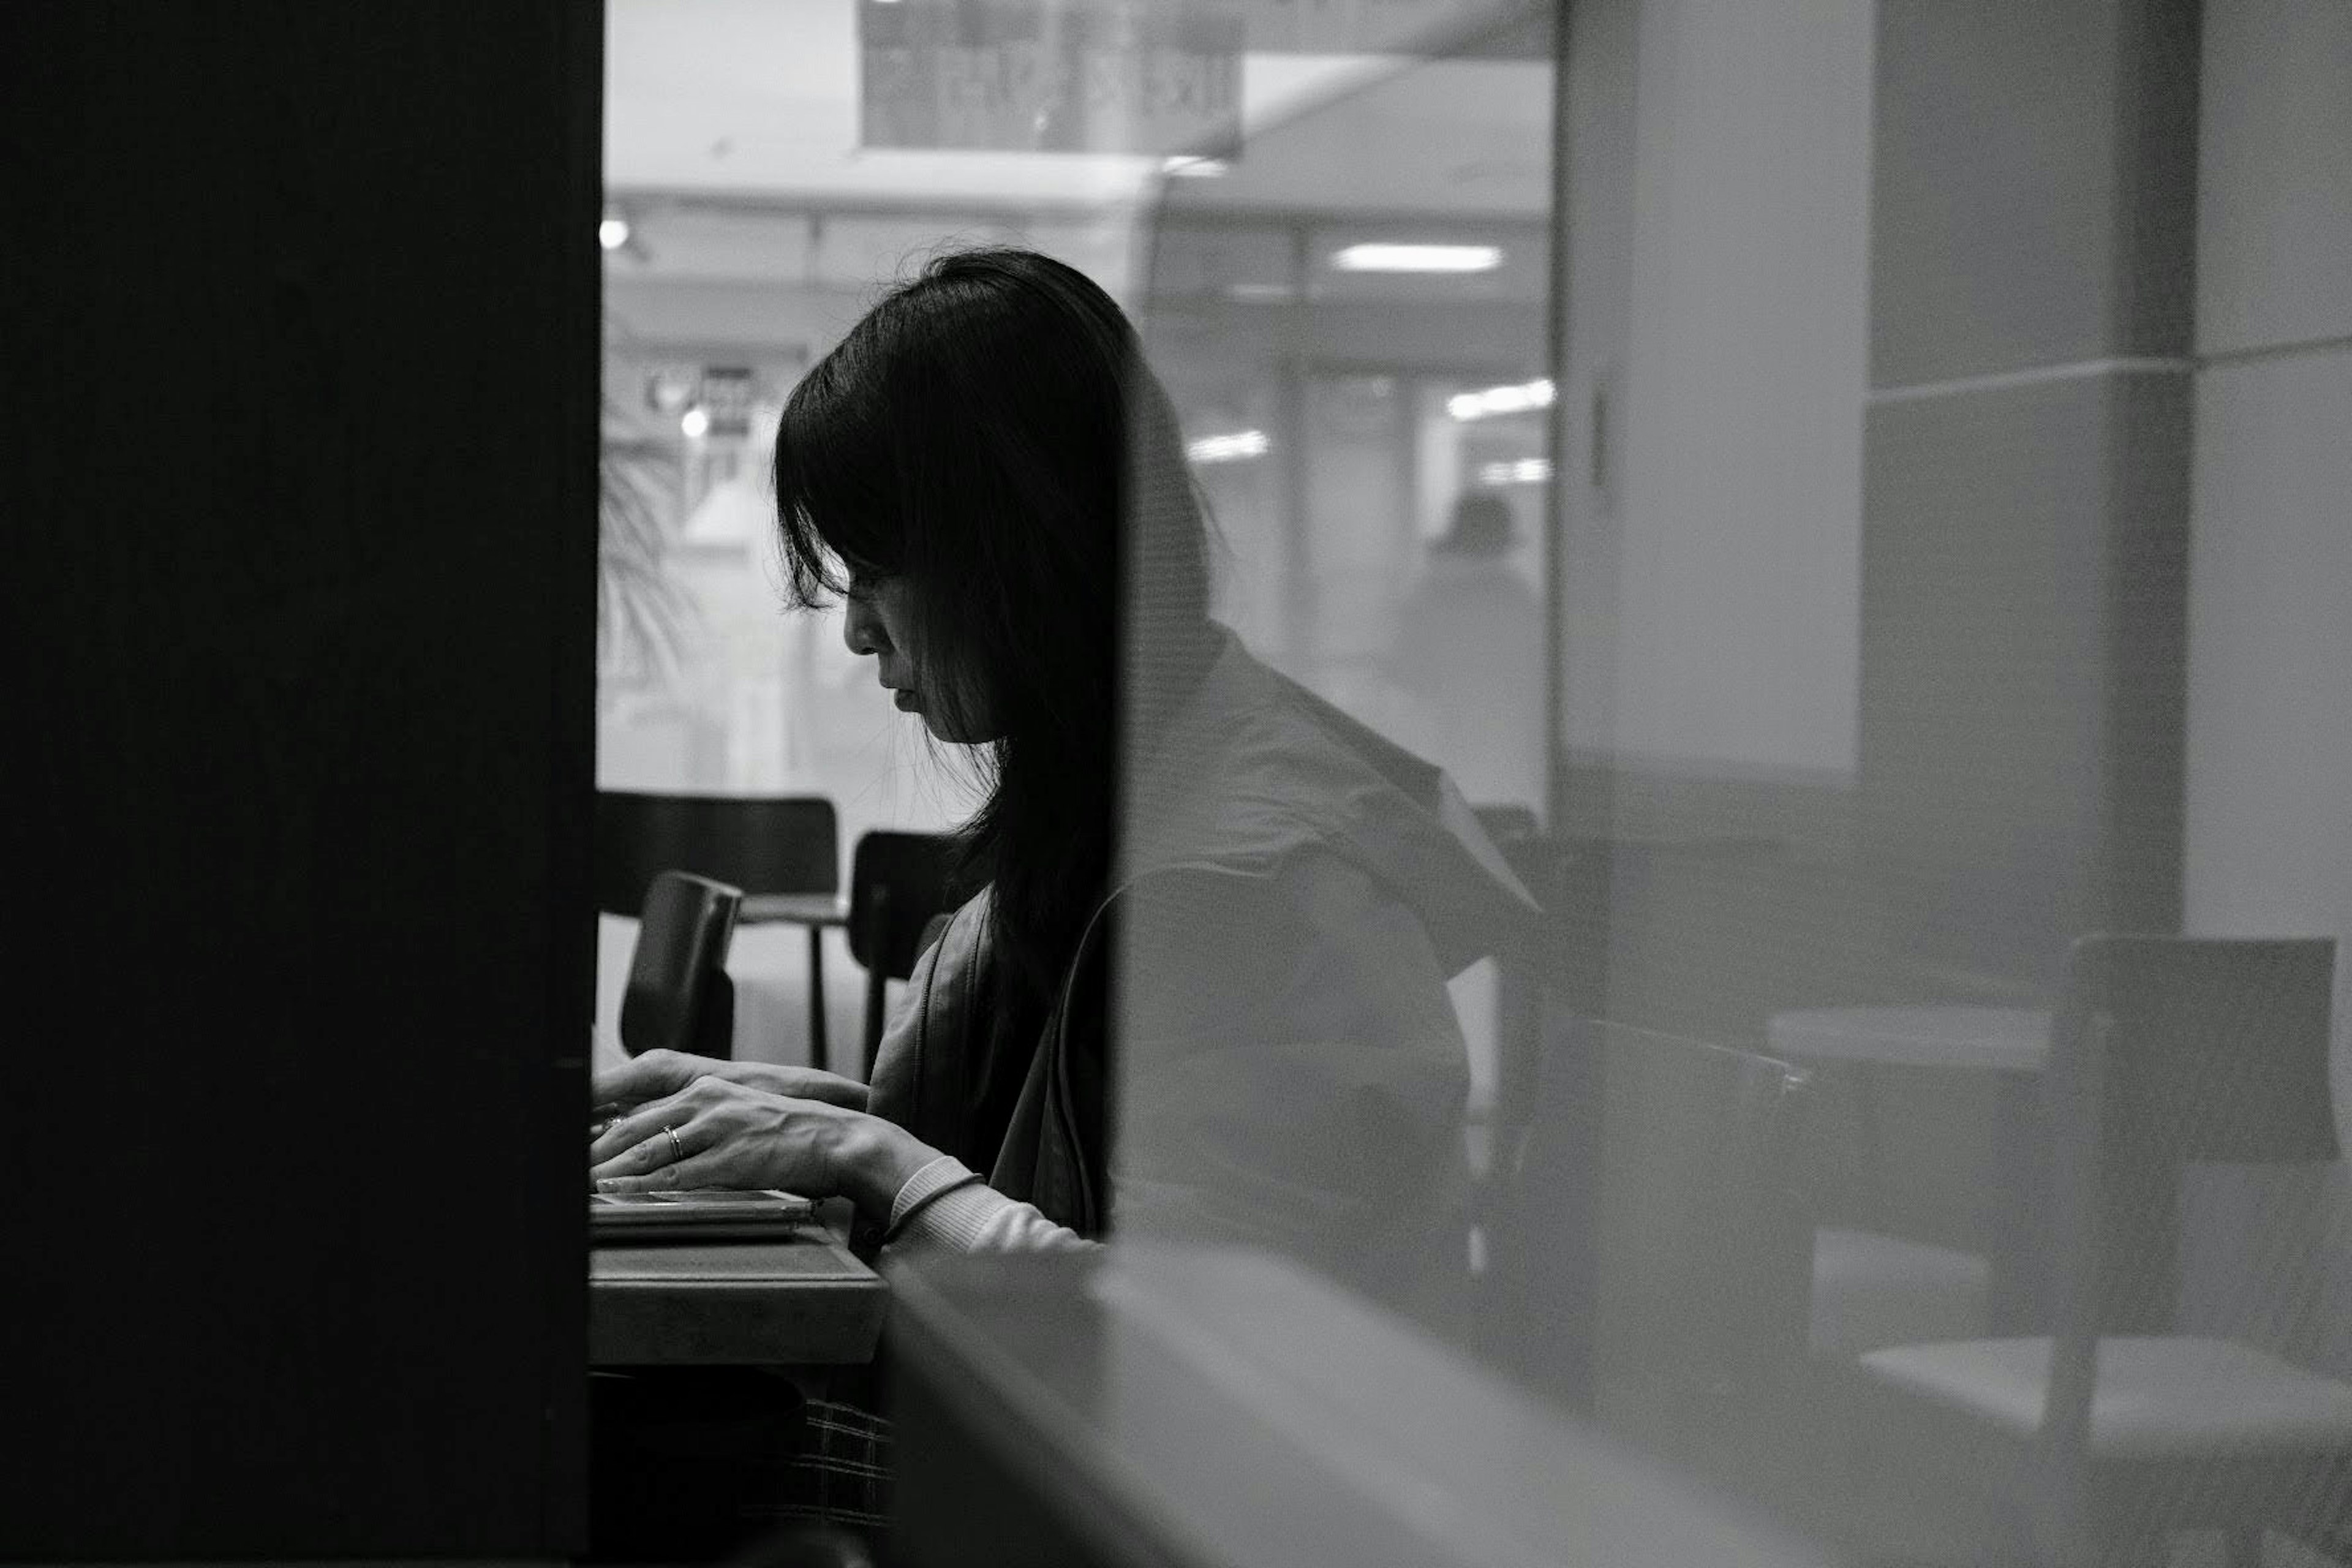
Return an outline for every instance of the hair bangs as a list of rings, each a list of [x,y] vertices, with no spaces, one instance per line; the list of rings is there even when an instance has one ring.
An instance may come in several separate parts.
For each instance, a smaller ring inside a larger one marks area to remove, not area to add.
[[[859,344],[854,334],[810,372],[792,392],[779,422],[772,460],[773,495],[790,597],[800,608],[818,608],[848,592],[850,575],[893,574],[904,567],[907,547],[902,505],[892,482],[887,430],[878,397],[860,393]]]

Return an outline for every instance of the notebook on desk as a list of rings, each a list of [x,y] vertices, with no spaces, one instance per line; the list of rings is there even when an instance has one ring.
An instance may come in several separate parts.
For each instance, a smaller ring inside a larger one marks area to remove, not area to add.
[[[590,1243],[776,1239],[814,1221],[817,1213],[812,1200],[780,1190],[743,1190],[716,1188],[624,1194],[589,1194]]]

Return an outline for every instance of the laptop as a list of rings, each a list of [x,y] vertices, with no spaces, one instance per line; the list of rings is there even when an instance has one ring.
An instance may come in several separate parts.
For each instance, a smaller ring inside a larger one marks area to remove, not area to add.
[[[782,1190],[709,1189],[588,1194],[591,1244],[784,1239],[816,1219],[814,1201]]]

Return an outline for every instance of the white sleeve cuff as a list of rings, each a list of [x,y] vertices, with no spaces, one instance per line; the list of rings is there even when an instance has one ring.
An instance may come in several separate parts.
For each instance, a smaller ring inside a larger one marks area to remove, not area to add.
[[[953,1157],[943,1155],[919,1169],[901,1188],[892,1205],[887,1245],[909,1254],[935,1250],[954,1252],[1037,1251],[1087,1248],[1096,1245],[1050,1220],[1032,1205],[1013,1199],[982,1184],[981,1178]]]
[[[956,1187],[977,1182],[980,1178],[954,1156],[943,1154],[922,1166],[904,1183],[894,1198],[885,1234],[895,1234],[916,1209]]]

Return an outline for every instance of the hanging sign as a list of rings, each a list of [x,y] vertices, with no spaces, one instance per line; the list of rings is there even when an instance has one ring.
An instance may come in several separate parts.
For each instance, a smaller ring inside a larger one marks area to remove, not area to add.
[[[1527,0],[1222,0],[1244,20],[1247,51],[1262,53],[1359,54],[1363,53],[1416,53],[1433,48],[1443,54],[1466,44],[1475,52],[1488,52],[1488,43],[1474,36],[1502,21],[1547,10]]]
[[[1171,4],[1165,0],[860,0],[861,140],[867,148],[971,149],[1164,154],[1227,148],[1237,139],[1244,19],[1233,5]]]

